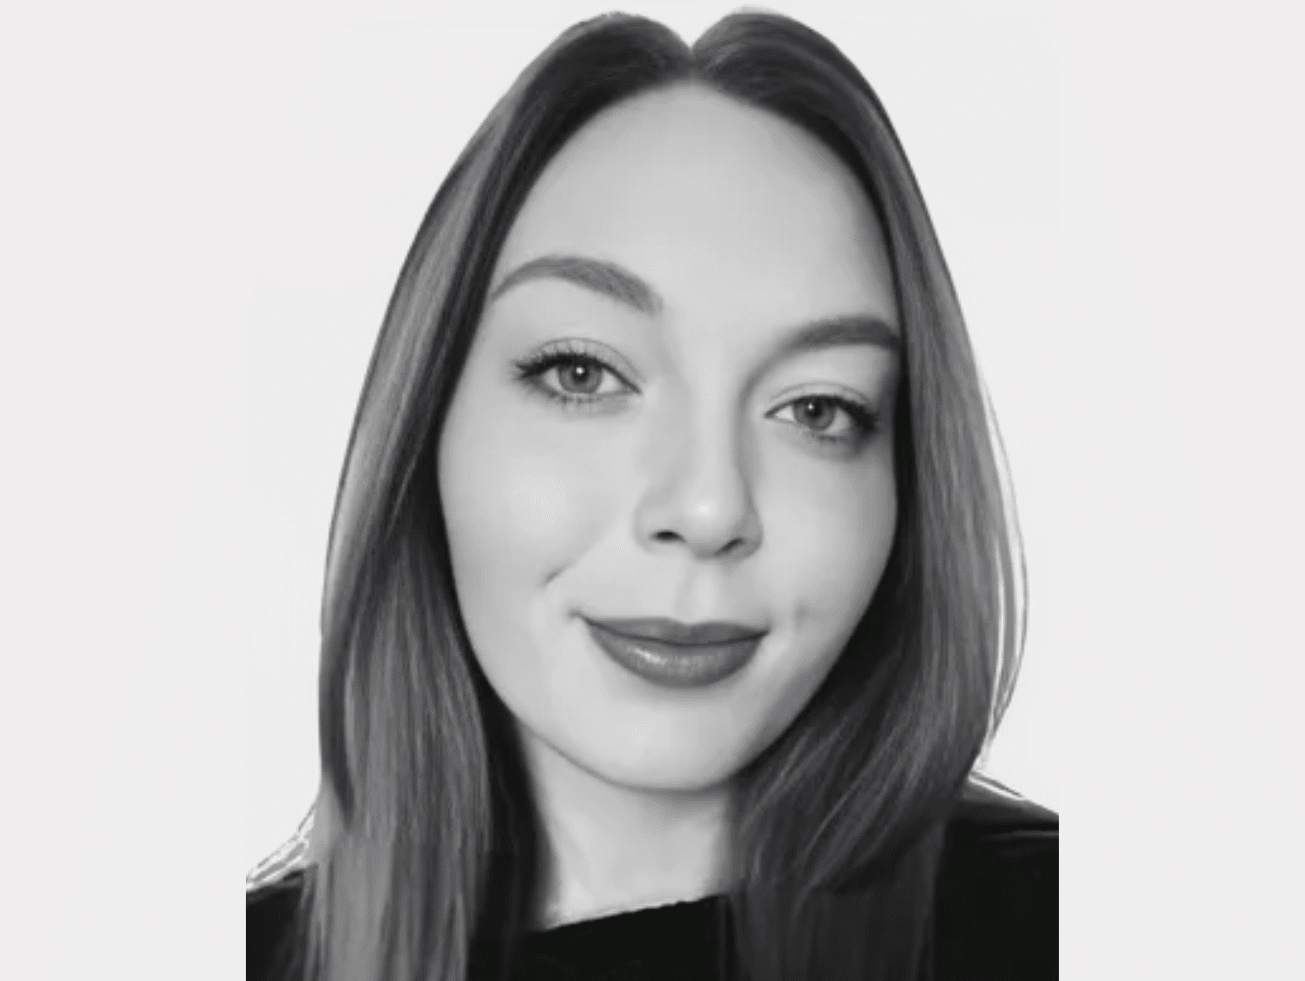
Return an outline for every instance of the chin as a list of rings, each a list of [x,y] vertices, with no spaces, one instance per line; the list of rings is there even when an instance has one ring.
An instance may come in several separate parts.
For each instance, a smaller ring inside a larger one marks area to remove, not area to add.
[[[652,753],[632,746],[623,754],[617,746],[609,756],[579,760],[581,765],[608,783],[638,790],[692,794],[714,790],[729,782],[747,761],[730,757],[704,759],[700,747],[689,746],[675,747],[662,746]]]

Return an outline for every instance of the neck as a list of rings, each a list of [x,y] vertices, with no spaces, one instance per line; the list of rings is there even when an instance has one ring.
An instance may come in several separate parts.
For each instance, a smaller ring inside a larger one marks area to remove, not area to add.
[[[546,838],[548,858],[535,928],[542,929],[649,907],[696,900],[724,890],[728,835],[728,789],[723,787],[691,791],[638,788],[614,784],[586,770],[524,731],[523,742]]]

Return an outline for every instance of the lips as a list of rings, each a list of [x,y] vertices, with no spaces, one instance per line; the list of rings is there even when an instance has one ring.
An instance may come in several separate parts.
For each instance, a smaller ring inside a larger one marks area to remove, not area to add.
[[[621,620],[586,620],[591,635],[599,647],[615,662],[635,675],[662,687],[678,689],[701,687],[723,679],[737,672],[749,662],[759,646],[766,632],[738,624],[718,622],[689,625],[667,619],[625,619]]]
[[[678,645],[706,645],[721,644],[758,638],[764,635],[766,631],[724,621],[713,621],[692,625],[665,618],[628,618],[624,619],[592,619],[588,621],[609,631],[637,640],[643,639]]]

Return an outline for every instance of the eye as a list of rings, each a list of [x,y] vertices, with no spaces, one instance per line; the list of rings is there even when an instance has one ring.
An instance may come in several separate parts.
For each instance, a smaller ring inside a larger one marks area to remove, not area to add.
[[[518,378],[540,394],[569,406],[580,407],[636,391],[616,369],[595,354],[578,349],[578,344],[569,341],[564,347],[545,350],[517,364]]]
[[[844,397],[828,395],[805,395],[782,406],[774,413],[775,417],[801,428],[804,435],[823,443],[856,443],[878,430],[878,414],[868,406]],[[784,413],[789,413],[791,418],[784,418]]]
[[[558,357],[555,364],[549,366],[539,377],[555,379],[561,391],[569,394],[584,395],[594,395],[599,393],[605,376],[615,378],[614,373],[596,359],[586,356],[567,355]]]

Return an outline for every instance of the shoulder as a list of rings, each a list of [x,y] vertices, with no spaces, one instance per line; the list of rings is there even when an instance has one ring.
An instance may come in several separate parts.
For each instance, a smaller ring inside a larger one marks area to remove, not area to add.
[[[938,981],[956,978],[1055,979],[1058,969],[1058,816],[986,777],[975,776],[968,783],[949,821],[939,880],[936,907],[936,964]]]
[[[264,882],[246,890],[247,924],[247,980],[252,981],[291,981],[296,978],[297,930],[297,915],[310,873],[301,868],[289,872],[274,881]]]

